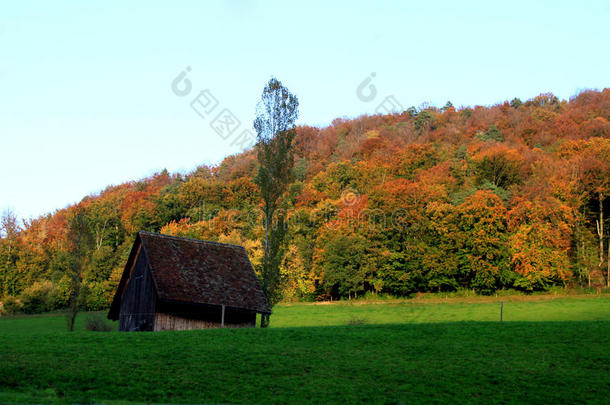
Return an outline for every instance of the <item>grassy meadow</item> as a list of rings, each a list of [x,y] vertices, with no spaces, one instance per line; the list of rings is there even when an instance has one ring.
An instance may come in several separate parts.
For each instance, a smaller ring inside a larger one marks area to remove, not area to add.
[[[559,297],[503,298],[503,322],[499,323],[500,305],[496,298],[474,298],[392,301],[376,303],[344,302],[329,304],[286,304],[275,307],[269,329],[234,329],[149,333],[90,332],[85,330],[83,320],[88,314],[78,315],[76,333],[65,332],[65,319],[61,314],[0,318],[0,402],[53,403],[134,403],[149,402],[172,403],[423,403],[465,402],[470,403],[571,403],[576,402],[605,403],[610,395],[610,296],[595,297]]]

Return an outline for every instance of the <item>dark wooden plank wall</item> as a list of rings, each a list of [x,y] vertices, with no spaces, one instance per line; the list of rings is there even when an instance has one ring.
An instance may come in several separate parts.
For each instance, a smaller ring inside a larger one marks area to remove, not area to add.
[[[119,323],[119,331],[124,331],[143,330],[152,331],[154,327],[156,304],[156,294],[151,274],[143,250],[140,249],[131,273],[124,290],[121,303]]]

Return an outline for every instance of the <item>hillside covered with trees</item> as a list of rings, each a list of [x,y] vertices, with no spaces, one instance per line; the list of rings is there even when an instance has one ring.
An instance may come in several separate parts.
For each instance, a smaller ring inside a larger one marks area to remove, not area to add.
[[[455,108],[449,103],[443,108],[423,106],[392,115],[363,116],[353,119],[336,119],[328,128],[298,127],[295,142],[294,180],[285,196],[282,209],[286,214],[289,240],[282,266],[282,292],[285,299],[317,300],[356,297],[370,292],[405,296],[413,293],[472,289],[487,295],[499,289],[544,290],[554,286],[610,286],[610,238],[610,88],[602,91],[585,91],[565,102],[548,93],[524,102],[517,99],[489,107]],[[256,153],[252,150],[226,158],[218,167],[202,166],[186,175],[161,172],[152,177],[111,187],[74,205],[45,216],[19,223],[9,211],[2,216],[0,245],[0,297],[23,306],[26,313],[67,307],[71,294],[70,262],[76,248],[69,235],[69,222],[77,215],[84,215],[93,237],[83,277],[84,306],[89,309],[108,308],[137,230],[145,230],[245,246],[256,270],[261,271],[262,240],[261,201],[254,180],[257,170]]]

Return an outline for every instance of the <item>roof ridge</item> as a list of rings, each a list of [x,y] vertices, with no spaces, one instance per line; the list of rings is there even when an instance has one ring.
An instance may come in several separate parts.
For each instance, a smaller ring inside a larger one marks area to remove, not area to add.
[[[137,232],[140,234],[145,234],[150,235],[154,237],[159,237],[168,239],[172,239],[184,241],[193,242],[204,244],[220,246],[231,247],[245,250],[244,246],[219,242],[202,240],[198,239],[183,237],[158,233],[147,231],[142,230]]]

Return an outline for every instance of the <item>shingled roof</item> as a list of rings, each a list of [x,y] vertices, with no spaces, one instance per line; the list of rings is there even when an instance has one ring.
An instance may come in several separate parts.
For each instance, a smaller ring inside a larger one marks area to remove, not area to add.
[[[171,236],[141,231],[138,235],[125,269],[130,269],[137,252],[139,243],[141,243],[141,251],[146,255],[156,290],[158,299],[168,301],[200,304],[223,305],[230,307],[250,310],[270,314],[271,310],[249,260],[245,249],[240,246]],[[111,314],[120,310],[120,296],[128,275],[124,273],[110,310]]]

